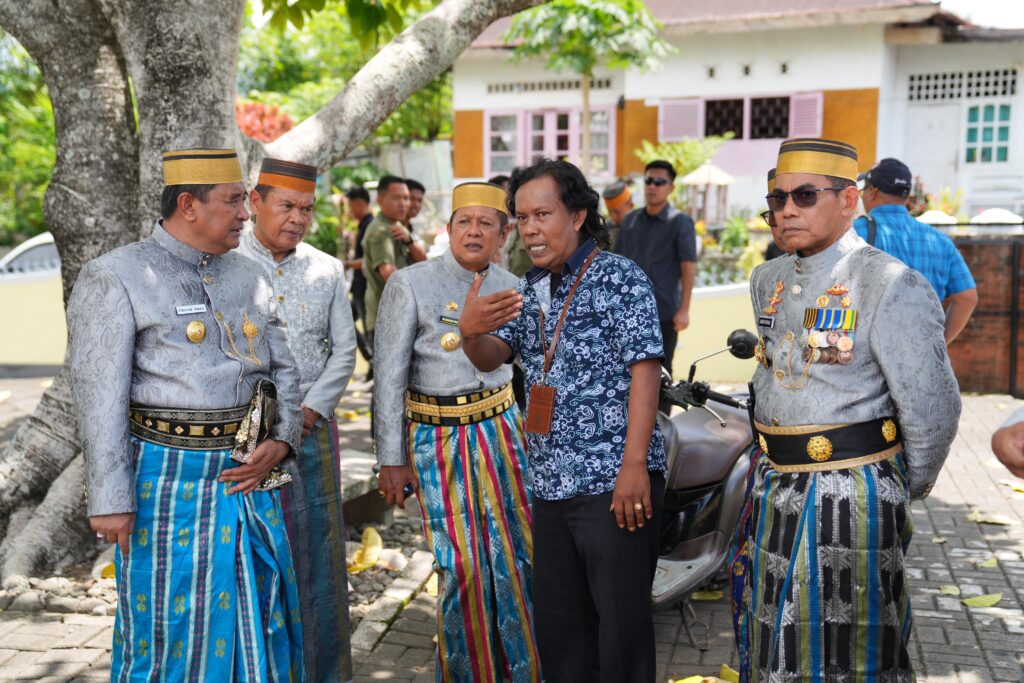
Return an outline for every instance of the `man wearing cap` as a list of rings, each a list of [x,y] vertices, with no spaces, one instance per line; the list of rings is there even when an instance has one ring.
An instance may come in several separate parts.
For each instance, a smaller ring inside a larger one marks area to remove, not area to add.
[[[516,277],[490,262],[492,255],[502,247],[509,232],[504,189],[487,183],[464,183],[453,190],[453,212],[448,227],[451,248],[440,257],[399,271],[388,280],[380,306],[375,364],[377,371],[375,425],[380,488],[388,503],[404,506],[406,484],[418,489],[424,530],[433,550],[439,578],[437,681],[539,681],[540,673],[532,625],[531,586],[532,551],[530,493],[521,415],[513,399],[509,364],[490,372],[479,372],[462,352],[459,324],[463,303],[473,287],[487,295],[516,287]]]
[[[268,158],[263,160],[256,187],[249,193],[254,225],[243,232],[239,251],[258,263],[270,284],[287,328],[289,346],[298,367],[304,437],[298,458],[285,462],[294,482],[281,490],[281,501],[298,579],[307,680],[321,682],[342,682],[352,680],[345,543],[347,537],[343,523],[337,428],[334,412],[346,387],[355,363],[355,334],[342,263],[302,241],[311,226],[317,174],[314,166]]]
[[[90,523],[108,542],[115,543],[118,599],[111,670],[112,680],[292,680],[302,677],[302,641],[295,576],[276,486],[288,478],[276,465],[300,448],[302,427],[298,373],[268,284],[251,260],[235,252],[247,213],[240,163],[232,150],[196,149],[164,153],[161,220],[148,238],[105,254],[83,267],[68,303],[70,377],[85,460]]]
[[[861,216],[853,223],[857,233],[870,244],[890,254],[922,274],[934,289],[939,299],[946,307],[944,334],[947,344],[952,342],[965,326],[978,302],[976,284],[962,256],[950,238],[936,229],[913,218],[906,207],[912,184],[912,176],[908,167],[897,159],[885,158],[867,172],[858,177],[864,184],[861,196],[867,216]]]
[[[619,180],[605,188],[602,193],[602,197],[609,216],[609,229],[611,236],[611,244],[610,249],[614,250],[618,236],[622,228],[626,217],[634,208],[630,189],[625,181]]]
[[[748,548],[751,560],[743,599],[745,630],[739,642],[744,677],[750,680],[839,680],[864,677],[882,680],[913,680],[909,655],[910,603],[904,566],[912,528],[909,502],[928,495],[946,457],[958,426],[960,399],[943,340],[943,314],[935,293],[920,274],[863,241],[850,227],[857,205],[857,153],[851,145],[831,140],[795,139],[780,146],[774,190],[767,197],[789,254],[756,267],[751,277],[751,295],[760,338],[753,381],[756,436],[760,449],[756,454]]]

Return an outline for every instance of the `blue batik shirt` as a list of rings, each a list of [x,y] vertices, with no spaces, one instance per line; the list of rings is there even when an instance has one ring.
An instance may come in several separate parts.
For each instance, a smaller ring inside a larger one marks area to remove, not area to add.
[[[912,217],[904,205],[879,205],[870,211],[870,216],[876,221],[876,237],[874,246],[898,259],[924,276],[932,286],[941,301],[953,294],[976,288],[975,282],[962,256],[951,239],[940,231]],[[868,220],[860,216],[853,224],[857,234],[864,239],[868,239]]]
[[[631,260],[603,251],[596,256],[577,289],[566,316],[547,382],[557,390],[550,434],[527,434],[528,454],[535,495],[544,500],[562,500],[584,495],[595,495],[613,491],[624,454],[632,364],[645,360],[662,358],[664,354],[656,303],[649,279]],[[528,386],[541,383],[544,354],[539,333],[539,309],[544,309],[545,339],[550,344],[560,311],[578,274],[596,244],[590,238],[570,257],[552,293],[552,273],[535,267],[519,282],[518,289],[525,299],[521,315],[494,333],[520,355]],[[648,450],[647,470],[662,472],[667,468],[663,437],[656,424]]]

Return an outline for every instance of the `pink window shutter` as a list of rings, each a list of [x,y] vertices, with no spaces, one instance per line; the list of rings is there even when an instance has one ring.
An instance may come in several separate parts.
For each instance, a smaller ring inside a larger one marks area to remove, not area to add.
[[[663,142],[673,142],[682,140],[686,138],[703,138],[703,104],[701,100],[690,99],[688,100],[662,100],[659,109],[659,120],[658,141]]]
[[[820,137],[822,129],[823,111],[823,93],[819,92],[795,94],[790,97],[789,133],[790,138],[807,137]]]

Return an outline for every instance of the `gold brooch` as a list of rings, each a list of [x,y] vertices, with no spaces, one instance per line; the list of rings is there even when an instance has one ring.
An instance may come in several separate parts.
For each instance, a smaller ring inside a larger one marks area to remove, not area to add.
[[[809,439],[806,449],[809,457],[817,462],[823,462],[829,460],[833,454],[833,443],[826,437],[818,435]]]
[[[892,419],[886,419],[882,425],[882,434],[888,444],[895,441],[897,436],[897,427],[895,423]]]
[[[206,329],[204,323],[198,320],[192,320],[187,326],[186,331],[186,335],[189,341],[195,344],[199,344],[204,340],[206,333]]]
[[[817,298],[816,303],[816,307],[821,308],[828,306],[829,302],[829,297],[825,295],[822,295]]]
[[[450,352],[457,350],[460,344],[460,338],[458,334],[451,332],[444,335],[441,339],[440,345],[445,351]]]
[[[243,333],[246,337],[248,339],[252,340],[259,336],[260,332],[259,328],[248,319],[247,311],[243,313],[243,326],[242,324]]]
[[[446,310],[453,311],[458,310],[458,303],[454,301],[450,301],[446,306]]]

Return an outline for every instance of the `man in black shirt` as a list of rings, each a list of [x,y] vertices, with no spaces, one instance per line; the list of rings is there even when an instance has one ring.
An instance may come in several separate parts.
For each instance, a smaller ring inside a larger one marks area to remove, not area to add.
[[[646,165],[645,172],[645,207],[633,211],[626,216],[614,250],[638,264],[653,284],[665,353],[663,365],[671,373],[678,333],[689,326],[689,311],[697,260],[695,227],[692,218],[671,206],[668,200],[673,190],[676,171],[668,161],[656,160]]]

